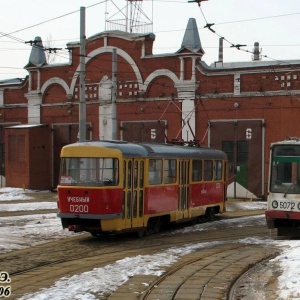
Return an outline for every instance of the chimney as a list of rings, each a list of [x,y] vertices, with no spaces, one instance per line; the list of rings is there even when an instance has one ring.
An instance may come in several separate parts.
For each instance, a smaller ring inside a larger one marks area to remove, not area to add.
[[[260,43],[256,42],[254,44],[253,56],[252,57],[253,61],[257,61],[261,60],[261,49],[259,48],[259,44]]]
[[[223,64],[223,42],[224,38],[222,36],[219,40],[219,58],[218,62],[222,62]]]
[[[217,63],[216,61],[215,63],[215,67],[223,67],[223,42],[224,38],[222,36],[219,40],[219,55]]]

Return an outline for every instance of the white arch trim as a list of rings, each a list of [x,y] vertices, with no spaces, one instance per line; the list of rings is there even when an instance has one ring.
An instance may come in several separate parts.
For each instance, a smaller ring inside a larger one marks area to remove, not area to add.
[[[151,73],[146,79],[144,84],[145,90],[146,90],[148,86],[156,77],[163,76],[169,77],[175,84],[175,85],[179,83],[180,80],[178,78],[174,73],[167,69],[160,69]]]
[[[85,63],[89,63],[87,62],[99,54],[110,52],[113,52],[113,49],[117,49],[117,55],[119,55],[125,59],[132,67],[136,77],[139,84],[139,85],[143,85],[142,77],[138,67],[137,66],[134,60],[128,54],[128,53],[123,50],[119,48],[108,46],[109,47],[105,47],[99,48],[94,50],[88,54],[85,60]],[[74,91],[76,82],[79,76],[80,66],[79,64],[78,66],[71,81],[70,91],[73,95]]]
[[[58,84],[63,87],[66,93],[66,95],[70,94],[70,89],[67,83],[62,79],[57,77],[53,77],[53,78],[48,79],[43,85],[41,89],[41,92],[44,93],[49,86],[53,84]]]

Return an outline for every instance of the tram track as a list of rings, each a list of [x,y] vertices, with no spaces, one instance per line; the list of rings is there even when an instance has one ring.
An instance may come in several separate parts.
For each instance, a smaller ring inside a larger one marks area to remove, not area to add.
[[[44,243],[47,236],[40,238],[40,245],[30,246],[26,239],[24,245],[30,247],[0,254],[1,270],[9,273],[11,280],[11,295],[8,299],[19,299],[27,293],[33,294],[41,289],[53,287],[62,277],[72,277],[98,268],[103,269],[115,265],[117,261],[121,261],[125,258],[133,259],[140,256],[153,257],[160,253],[174,249],[188,247],[192,245],[201,245],[194,252],[206,259],[212,257],[216,251],[222,252],[225,248],[232,247],[237,250],[245,248],[246,239],[253,237],[263,240],[269,236],[269,232],[263,222],[249,222],[253,216],[263,214],[264,210],[251,211],[239,210],[238,201],[230,202],[230,211],[217,215],[214,222],[193,225],[185,224],[180,224],[156,234],[146,236],[141,239],[137,238],[135,234],[123,234],[116,236],[93,237],[87,233],[82,233],[69,237]],[[190,260],[186,268],[193,264],[192,257],[184,254],[177,259],[172,265],[163,267],[166,273],[185,261]],[[117,290],[95,295],[96,299],[104,300],[109,298],[113,298],[118,289]],[[43,200],[56,202],[56,198],[48,194],[42,196]],[[147,276],[149,285],[157,280],[157,276]],[[0,213],[3,217],[12,215],[9,211]],[[37,195],[32,202],[40,202],[41,196]],[[18,215],[28,215],[29,211],[19,211]],[[126,288],[126,283],[120,283],[119,289]],[[39,214],[41,210],[29,212]],[[223,222],[227,219],[234,219],[230,222]],[[128,281],[135,280],[137,276],[132,277]],[[239,218],[251,216],[241,221]],[[211,285],[208,281],[206,290]],[[193,281],[192,277],[185,282]],[[146,286],[143,285],[143,292]],[[39,242],[36,238],[34,242]],[[148,300],[151,298],[149,293]]]
[[[250,259],[258,263],[262,260],[258,254],[254,259],[252,251],[243,245],[225,245],[214,251],[210,251],[207,255],[199,255],[199,253],[194,253],[174,267],[152,282],[149,286],[138,299],[140,300],[159,299],[163,295],[168,294],[168,299],[207,299],[214,293],[214,299],[233,299],[234,290],[237,286],[234,284],[238,279],[241,272],[243,273],[249,269],[249,265],[240,263],[242,260],[246,261]],[[274,256],[274,253],[270,253],[267,258],[269,259]],[[113,294],[108,300],[112,300],[115,298]],[[233,254],[237,255],[235,260],[232,258]],[[235,272],[231,272],[234,267]],[[209,276],[203,275],[209,273]],[[237,261],[239,266],[236,266]]]
[[[180,291],[188,282],[193,276],[199,272],[199,268],[193,268],[193,265],[197,264],[197,263],[205,261],[208,257],[211,257],[211,252],[209,255],[197,256],[196,258],[190,259],[181,263],[177,266],[166,272],[156,280],[152,282],[150,286],[146,290],[140,298],[139,296],[139,300],[148,300],[151,294],[151,297],[156,297],[158,296],[156,292],[157,289],[162,289],[158,292],[161,293],[164,288],[161,288],[166,281],[171,281],[170,278],[180,272],[185,273],[184,269],[188,267],[189,271],[185,276],[181,276],[180,282],[174,288],[171,296],[170,294],[170,299],[175,299],[176,295],[180,295]],[[214,255],[222,253],[225,249],[220,249],[214,253]],[[241,248],[241,246],[231,246],[230,248],[231,250]],[[211,264],[204,262],[202,268],[206,268]],[[210,282],[208,281],[205,285],[206,285]],[[199,292],[200,293],[200,287]]]
[[[70,249],[74,243],[70,243],[69,239],[53,242],[30,248],[0,255],[0,260],[1,266],[9,272],[12,276],[26,273],[36,269],[53,265],[76,261],[82,259],[82,249],[84,249],[85,259],[104,256],[113,253],[128,253],[141,250],[148,253],[167,248],[178,247],[191,243],[195,243],[195,237],[194,233],[190,238],[186,235],[168,235],[164,234],[154,234],[142,239],[126,237],[122,236],[114,237],[108,241],[95,238],[85,235],[81,238],[77,237],[75,239],[76,246],[82,248],[77,250],[79,253],[70,257]],[[15,266],[14,261],[26,260],[26,265],[30,265],[30,260],[26,259],[27,254],[31,253],[31,256],[39,257],[39,256],[49,252],[50,250],[52,255],[47,255],[49,262],[36,261],[35,265],[29,268],[20,270],[14,270],[13,267]],[[214,240],[209,232],[198,232],[201,236],[201,243],[208,243]],[[226,243],[229,237],[221,232],[218,241]],[[52,257],[60,257],[63,252],[68,252],[67,258],[56,260],[52,260]],[[256,230],[251,230],[252,233],[257,236],[264,236],[259,228]],[[234,239],[238,240],[245,236],[245,234],[233,233]],[[62,249],[56,249],[59,243],[71,245],[68,247],[62,246]],[[89,251],[87,251],[87,246],[83,247],[83,244],[88,245]],[[48,251],[46,251],[47,247],[51,247]],[[121,241],[122,246],[119,245]],[[97,248],[92,247],[96,245]],[[53,244],[54,248],[50,245]],[[124,248],[123,250],[119,248]]]
[[[179,262],[170,268],[162,275],[152,281],[147,288],[142,289],[145,284],[141,284],[139,277],[131,279],[122,286],[107,299],[114,300],[120,299],[120,295],[127,300],[173,299],[218,299],[222,300],[227,299],[231,300],[240,298],[234,298],[238,284],[235,284],[244,273],[260,262],[268,260],[279,254],[276,249],[261,247],[255,245],[243,244],[228,242],[212,247],[197,250],[181,259]],[[138,290],[139,297],[135,297]],[[144,276],[141,280],[145,281]]]
[[[226,246],[236,248],[243,247],[234,241],[250,236],[265,237],[269,232],[262,226],[252,226],[241,229],[237,228],[224,229],[213,232],[208,230],[204,231],[193,232],[186,234],[174,231],[165,231],[161,233],[147,236],[142,239],[139,239],[130,235],[126,235],[98,238],[91,237],[86,234],[69,239],[62,240],[41,245],[22,250],[15,251],[0,256],[1,267],[9,273],[14,283],[13,288],[12,299],[16,299],[23,294],[36,292],[38,289],[52,285],[57,280],[63,276],[70,276],[114,263],[118,260],[139,255],[154,254],[160,251],[174,247],[179,247],[188,244],[203,243],[201,244],[209,243],[213,241],[219,241],[218,247]],[[38,278],[39,274],[44,274],[42,278]],[[34,260],[29,258],[34,255]],[[11,269],[9,266],[15,266]]]
[[[34,256],[38,257],[42,254],[51,252],[51,254],[47,256],[47,261],[43,264],[53,263],[52,257],[65,257],[66,262],[72,260],[70,253],[76,253],[76,249],[77,247],[79,253],[74,259],[80,258],[82,251],[85,253],[85,257],[93,256],[98,253],[104,254],[121,250],[122,247],[126,247],[126,251],[131,250],[131,243],[134,250],[137,247],[141,249],[146,248],[151,248],[152,243],[155,248],[158,243],[161,248],[164,244],[168,247],[182,245],[180,244],[193,243],[195,240],[195,235],[201,235],[201,242],[209,242],[212,240],[211,233],[207,230],[186,234],[176,233],[177,227],[173,230],[167,230],[158,234],[154,234],[144,237],[142,241],[131,234],[127,234],[115,236],[108,236],[95,238],[87,234],[80,235],[64,239],[24,249],[6,253],[0,255],[0,261],[2,266],[12,274],[17,273],[16,265],[13,260],[20,261],[20,257],[26,256],[27,265],[30,265],[30,257]],[[223,233],[218,235],[218,239],[221,240],[228,238],[228,235],[232,235],[232,237],[238,239],[244,235],[237,234],[234,228],[230,228],[230,232]],[[265,234],[260,232],[259,228],[255,233],[256,235]],[[38,267],[43,265],[42,261],[37,261]],[[215,224],[219,221],[216,221],[210,224]],[[37,264],[31,267],[33,268],[37,267]],[[6,264],[7,260],[11,263]],[[180,240],[178,240],[178,236],[180,236]],[[59,244],[59,248],[55,246]],[[58,260],[63,262],[63,259]],[[73,245],[75,245],[75,250]]]

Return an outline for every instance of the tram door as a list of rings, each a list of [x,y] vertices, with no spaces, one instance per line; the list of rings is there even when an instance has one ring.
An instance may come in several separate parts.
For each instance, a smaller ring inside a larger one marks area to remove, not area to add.
[[[178,207],[180,215],[180,218],[188,218],[189,216],[189,161],[187,160],[179,160],[179,203]]]
[[[124,168],[123,172],[124,176],[123,189],[123,209],[124,227],[126,228],[143,227],[144,201],[144,161],[140,159],[128,159],[124,161]]]

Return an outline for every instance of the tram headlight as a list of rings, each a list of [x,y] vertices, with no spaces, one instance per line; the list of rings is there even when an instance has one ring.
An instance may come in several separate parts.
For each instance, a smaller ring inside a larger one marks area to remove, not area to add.
[[[278,209],[278,203],[275,199],[273,202],[272,200],[272,208],[276,209],[277,207]]]

